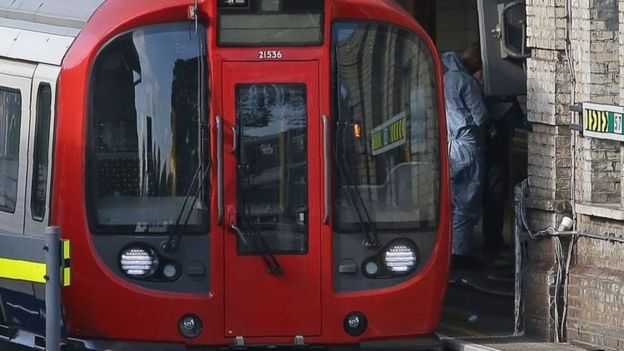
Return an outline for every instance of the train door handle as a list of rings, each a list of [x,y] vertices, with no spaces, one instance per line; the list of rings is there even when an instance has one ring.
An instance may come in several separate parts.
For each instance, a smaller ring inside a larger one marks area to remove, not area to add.
[[[236,154],[237,153],[238,145],[238,129],[236,126],[232,126],[231,128],[232,132],[232,148],[231,152],[232,154]]]
[[[232,205],[228,205],[227,212],[227,225],[228,229],[235,233],[239,239],[244,245],[248,245],[245,235],[242,231],[238,226],[237,221],[237,211],[236,207]]]
[[[324,188],[324,205],[323,224],[328,224],[330,219],[331,209],[331,171],[330,173],[331,166],[330,135],[331,131],[329,119],[327,115],[322,115],[323,133],[323,160],[324,174],[323,178]]]
[[[218,224],[222,224],[224,215],[224,194],[223,171],[224,167],[223,160],[223,121],[220,116],[216,116],[216,131],[217,167],[217,209],[218,207],[217,222]]]

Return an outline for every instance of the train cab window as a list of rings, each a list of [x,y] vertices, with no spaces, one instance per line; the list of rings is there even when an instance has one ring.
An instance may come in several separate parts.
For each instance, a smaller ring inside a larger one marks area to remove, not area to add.
[[[434,64],[431,52],[424,41],[409,31],[380,23],[354,22],[338,22],[333,25],[332,40],[334,59],[335,108],[334,149],[335,174],[334,214],[336,230],[340,233],[358,232],[364,226],[379,232],[398,230],[431,231],[437,228],[439,211],[439,189],[440,167],[438,147],[438,114]]]
[[[170,232],[207,233],[210,171],[207,117],[207,74],[206,28],[201,25],[196,29],[194,22],[146,26],[118,36],[103,48],[95,61],[91,81],[87,182],[89,199],[87,203],[91,228],[95,233],[149,234]]]
[[[21,115],[22,104],[20,91],[16,90],[0,87],[0,211],[10,213],[14,213],[16,208],[18,188],[18,178],[20,137]]]
[[[51,102],[52,94],[50,85],[46,83],[39,85],[37,100],[37,109],[35,133],[34,158],[31,198],[31,213],[34,220],[41,221],[44,219],[46,210],[47,198],[48,168],[49,143],[51,110]]]

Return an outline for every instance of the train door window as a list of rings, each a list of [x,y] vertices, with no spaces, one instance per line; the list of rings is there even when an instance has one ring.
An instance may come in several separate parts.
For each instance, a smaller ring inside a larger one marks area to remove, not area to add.
[[[202,24],[197,28],[194,22],[179,22],[142,27],[115,37],[99,54],[94,65],[91,82],[87,181],[89,199],[87,203],[91,228],[95,233],[151,234],[175,231],[187,233],[207,233],[210,171],[207,113],[207,70],[206,29]]]
[[[46,83],[42,83],[38,90],[36,112],[35,138],[34,151],[34,164],[32,178],[31,203],[31,215],[34,220],[41,221],[44,219],[47,205],[48,191],[49,144],[52,97],[52,93],[50,85]]]
[[[0,211],[11,213],[15,213],[18,194],[18,181],[19,159],[20,137],[22,102],[19,90],[0,87]]]
[[[241,139],[240,164],[238,168],[238,210],[243,228],[247,231],[257,231],[266,243],[266,248],[248,246],[240,241],[238,251],[242,254],[256,254],[269,252],[277,254],[303,254],[307,252],[308,227],[307,190],[308,186],[307,137],[307,119],[306,88],[305,84],[254,84],[237,86],[237,110]]]

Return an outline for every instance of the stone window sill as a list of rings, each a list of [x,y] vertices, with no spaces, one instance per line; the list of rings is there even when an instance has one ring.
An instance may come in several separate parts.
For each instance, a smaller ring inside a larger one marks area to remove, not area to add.
[[[576,203],[576,210],[577,214],[581,214],[591,216],[616,220],[624,221],[624,210],[620,204],[596,204]]]

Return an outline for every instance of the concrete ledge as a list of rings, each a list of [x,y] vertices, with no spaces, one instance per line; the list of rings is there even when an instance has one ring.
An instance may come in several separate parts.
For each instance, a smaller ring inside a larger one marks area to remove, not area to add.
[[[500,351],[500,350],[489,347],[464,340],[456,338],[452,338],[446,337],[440,334],[439,336],[445,347],[445,349],[456,351]]]
[[[450,338],[439,335],[440,339],[444,342],[446,348],[455,351],[584,351],[586,350],[566,343],[559,343],[543,342],[522,336],[496,337],[468,339],[458,339]]]

